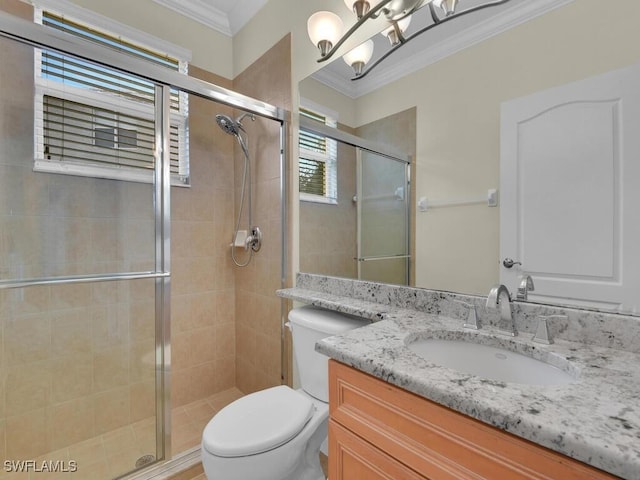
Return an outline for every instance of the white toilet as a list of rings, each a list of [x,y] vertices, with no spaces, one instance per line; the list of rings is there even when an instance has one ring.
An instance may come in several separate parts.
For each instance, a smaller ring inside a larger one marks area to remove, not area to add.
[[[295,353],[302,389],[294,390],[286,386],[279,386],[263,390],[243,397],[225,407],[213,417],[204,429],[201,449],[203,467],[208,480],[325,480],[319,461],[320,448],[327,436],[328,412],[328,386],[327,357],[314,351],[317,340],[368,324],[368,320],[308,306],[291,310],[289,316]]]

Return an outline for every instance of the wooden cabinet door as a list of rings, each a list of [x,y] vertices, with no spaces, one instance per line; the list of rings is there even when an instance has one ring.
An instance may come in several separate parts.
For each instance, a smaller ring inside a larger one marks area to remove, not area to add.
[[[436,480],[462,479],[509,480],[613,480],[615,477],[575,460],[498,429],[332,360],[329,367],[330,407],[330,472],[333,457],[335,474],[330,480],[346,479],[351,480],[432,478]],[[371,473],[364,476],[337,474],[347,469],[372,468],[371,472],[389,472],[381,467],[376,471],[372,465],[379,464],[405,468],[408,476],[383,476],[387,473]],[[337,427],[342,428],[361,443],[352,440],[331,448],[336,438],[346,438],[343,434],[336,435]],[[369,464],[367,445],[374,450],[376,460]]]
[[[427,478],[415,472],[339,425],[334,421],[329,422],[329,480],[423,480]]]

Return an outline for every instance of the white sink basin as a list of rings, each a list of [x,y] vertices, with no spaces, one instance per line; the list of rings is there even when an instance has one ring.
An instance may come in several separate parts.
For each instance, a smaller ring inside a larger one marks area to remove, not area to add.
[[[535,385],[561,385],[576,382],[576,373],[572,374],[546,362],[503,348],[473,342],[468,339],[455,340],[447,339],[429,338],[415,340],[407,345],[409,349],[419,356],[438,365],[453,369],[463,373],[475,375],[483,378],[505,382]],[[565,359],[557,358],[555,363],[568,363]]]

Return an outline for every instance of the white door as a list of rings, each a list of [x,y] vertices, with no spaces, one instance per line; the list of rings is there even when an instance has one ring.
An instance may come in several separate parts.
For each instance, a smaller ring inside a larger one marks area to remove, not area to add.
[[[632,312],[640,312],[640,64],[503,103],[501,113],[501,177],[500,250],[501,260],[509,258],[522,263],[509,269],[501,265],[501,280],[512,292],[516,291],[519,276],[526,273],[532,276],[536,290],[528,295],[531,301],[586,306]]]

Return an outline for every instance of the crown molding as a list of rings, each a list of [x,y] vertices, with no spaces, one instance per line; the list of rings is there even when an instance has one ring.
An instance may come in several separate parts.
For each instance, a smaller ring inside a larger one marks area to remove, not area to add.
[[[179,1],[173,0],[152,0],[156,3],[187,17],[204,25],[228,36],[233,35],[229,19],[226,13],[221,10],[216,8],[202,0],[183,0]]]
[[[349,97],[356,98],[372,92],[383,86],[422,69],[438,61],[553,10],[574,2],[576,0],[530,0],[513,8],[507,9],[492,17],[445,39],[385,68],[378,67],[375,72],[361,80],[355,81],[332,78],[332,75],[321,70],[313,74],[313,78]]]
[[[315,72],[311,76],[312,78],[327,86],[352,99],[354,99],[365,94],[360,92],[361,88],[357,84],[358,82],[351,81],[350,79],[345,79],[336,75],[325,67]]]
[[[155,2],[182,15],[187,17],[219,32],[231,37],[237,33],[255,14],[259,10],[267,3],[267,0],[236,0],[232,8],[227,12],[215,7],[211,3],[204,0],[152,0]]]
[[[236,0],[236,1],[232,9],[228,14],[229,21],[232,33],[234,35],[243,28],[253,16],[266,4],[268,0]]]

